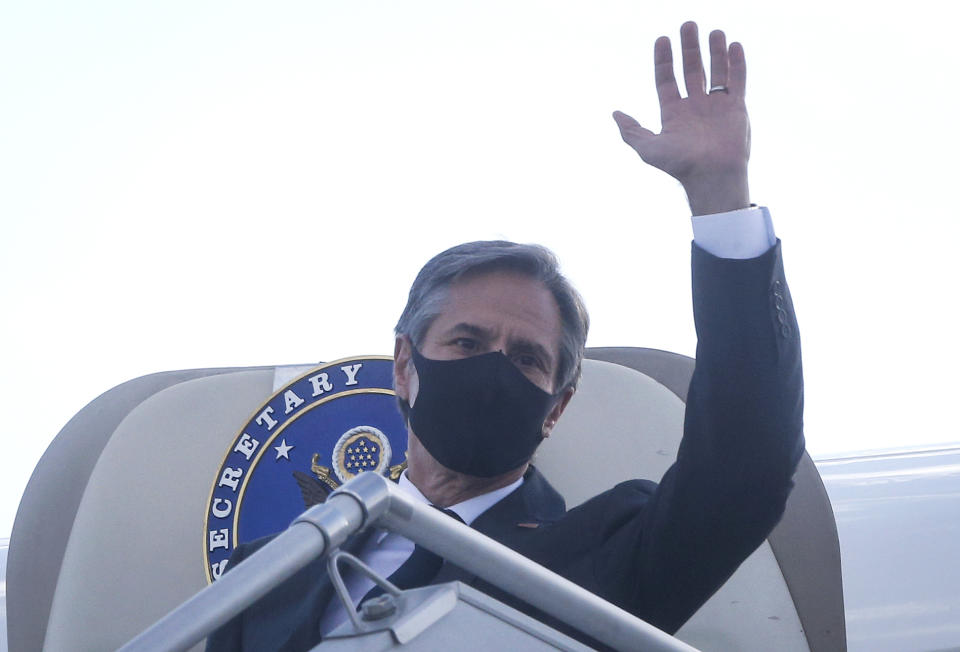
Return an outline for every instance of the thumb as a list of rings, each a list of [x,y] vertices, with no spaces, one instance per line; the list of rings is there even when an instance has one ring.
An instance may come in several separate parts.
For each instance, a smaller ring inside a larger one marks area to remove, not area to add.
[[[619,111],[614,111],[613,118],[619,127],[622,139],[639,153],[644,147],[649,140],[655,137],[654,133],[640,125],[635,119],[628,115]]]

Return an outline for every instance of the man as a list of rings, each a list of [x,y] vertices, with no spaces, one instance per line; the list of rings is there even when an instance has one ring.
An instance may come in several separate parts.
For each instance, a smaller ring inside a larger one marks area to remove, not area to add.
[[[434,257],[418,275],[396,330],[394,381],[400,406],[408,422],[408,468],[399,485],[425,502],[450,510],[464,522],[666,631],[673,634],[763,540],[780,518],[802,448],[802,384],[798,335],[776,241],[765,209],[750,208],[747,175],[750,136],[744,101],[745,61],[738,43],[727,48],[722,31],[710,34],[711,86],[707,91],[695,23],[680,28],[687,98],[681,98],[674,76],[670,43],[664,36],[655,45],[655,74],[663,127],[657,136],[621,112],[613,114],[624,139],[647,162],[677,178],[686,190],[694,216],[693,280],[698,349],[678,459],[659,484],[640,480],[623,483],[567,513],[561,497],[528,462],[537,446],[547,438],[575,391],[589,322],[580,298],[559,273],[553,255],[539,247],[500,242],[463,244]],[[211,637],[208,649],[308,649],[345,618],[318,561],[286,582]],[[390,576],[410,555],[414,544],[398,536],[375,533],[353,542],[353,549],[379,573]],[[564,630],[564,626],[456,567],[445,565],[431,581],[461,580]],[[356,604],[372,584],[355,576],[346,582]],[[234,565],[259,544],[237,548]]]

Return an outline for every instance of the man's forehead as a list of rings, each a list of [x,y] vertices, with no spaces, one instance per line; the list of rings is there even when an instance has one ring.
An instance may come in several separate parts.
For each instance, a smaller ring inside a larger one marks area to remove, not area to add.
[[[491,270],[459,278],[449,285],[441,302],[434,323],[439,320],[445,330],[459,329],[465,332],[475,332],[479,335],[511,326],[522,332],[528,330],[540,341],[544,336],[558,341],[562,330],[560,313],[556,298],[544,282],[532,276],[509,270]]]
[[[528,307],[531,313],[537,313],[545,319],[555,317],[559,323],[559,310],[555,296],[542,280],[524,273],[511,270],[491,270],[473,273],[455,279],[448,287],[446,307],[450,307],[454,301],[463,305],[482,305],[483,300],[491,299],[495,302],[493,307],[502,309],[495,312],[506,312],[515,307],[511,302],[518,300]]]

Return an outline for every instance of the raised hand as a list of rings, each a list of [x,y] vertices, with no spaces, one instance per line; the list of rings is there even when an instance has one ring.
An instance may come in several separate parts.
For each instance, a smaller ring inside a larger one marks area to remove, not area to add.
[[[747,167],[750,150],[750,126],[744,101],[746,74],[744,52],[738,42],[727,47],[724,33],[718,30],[710,33],[711,86],[708,92],[700,50],[697,24],[688,21],[681,28],[682,59],[687,98],[681,97],[674,74],[670,39],[662,36],[656,41],[654,50],[655,80],[661,111],[661,132],[656,134],[640,125],[635,119],[619,111],[613,113],[623,138],[646,162],[678,179],[686,190],[692,211],[696,215],[732,210],[749,206]]]

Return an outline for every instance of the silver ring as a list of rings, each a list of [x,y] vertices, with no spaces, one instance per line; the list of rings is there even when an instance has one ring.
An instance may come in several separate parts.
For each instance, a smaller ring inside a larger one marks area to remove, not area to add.
[[[727,86],[723,85],[714,85],[709,89],[709,93],[711,94],[716,91],[717,92],[729,93]]]

